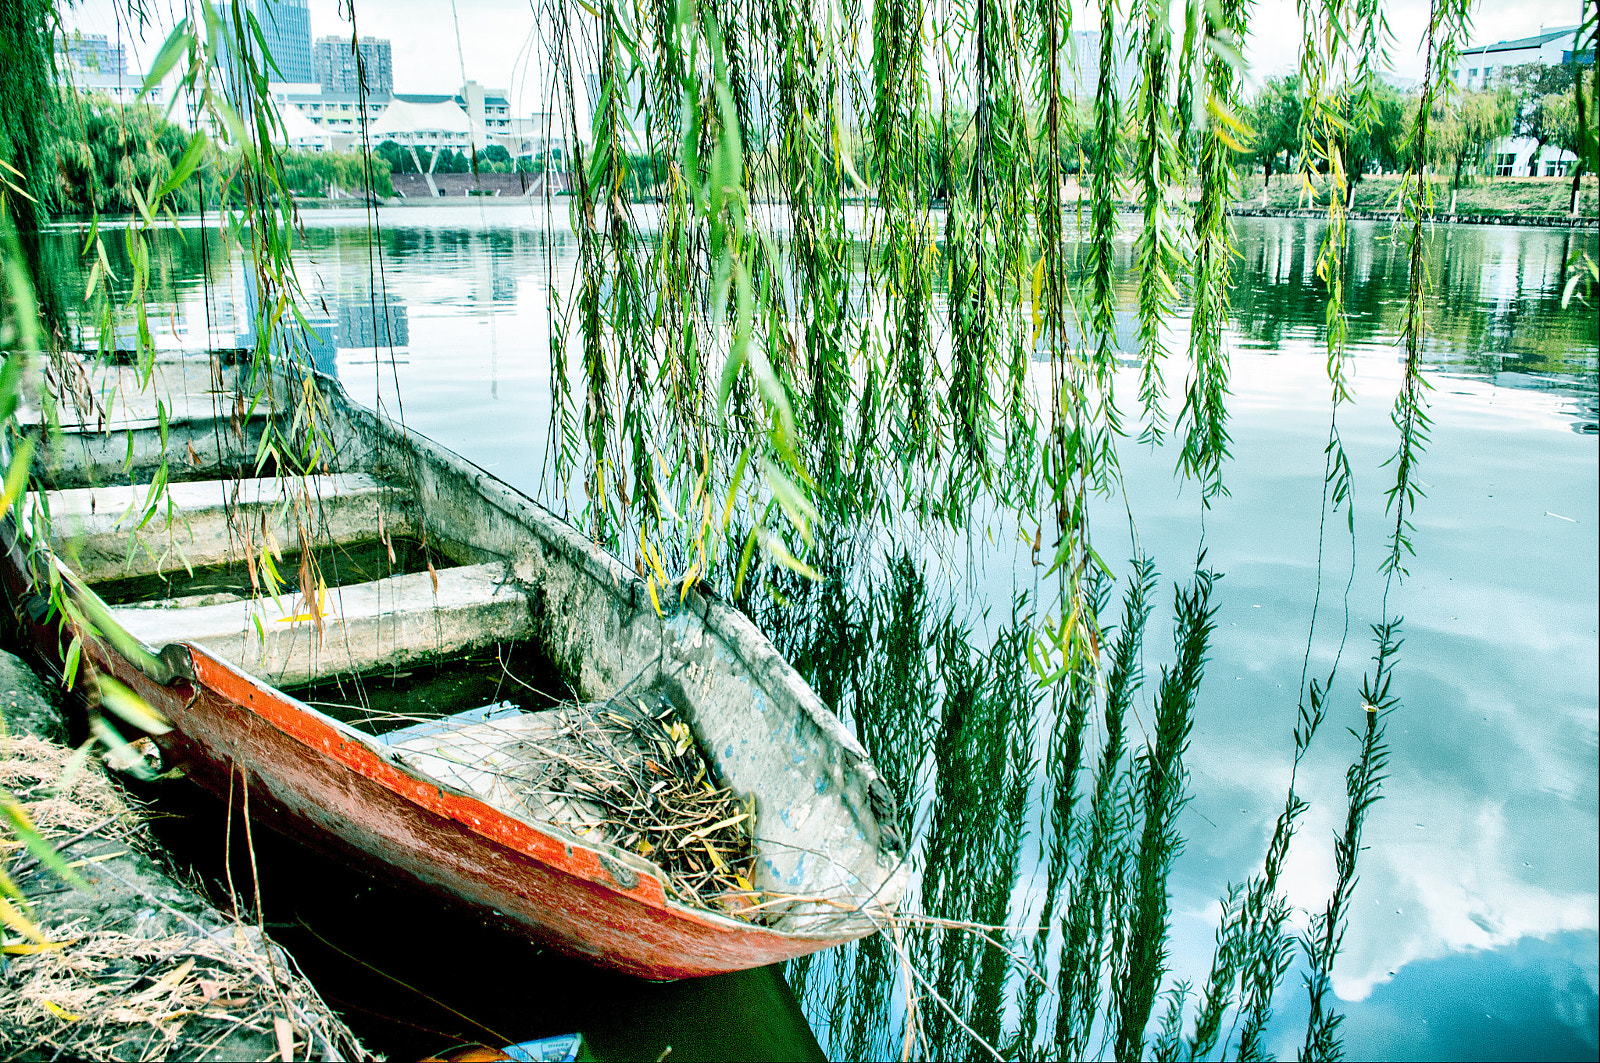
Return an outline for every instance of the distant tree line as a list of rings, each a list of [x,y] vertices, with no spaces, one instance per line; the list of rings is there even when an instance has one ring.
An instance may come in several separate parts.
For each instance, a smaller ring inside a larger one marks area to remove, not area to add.
[[[52,214],[123,214],[139,211],[139,199],[170,176],[190,144],[193,135],[150,105],[117,103],[106,96],[61,89],[52,106],[42,170],[51,176],[50,186],[39,190],[41,205]],[[341,194],[362,195],[370,184],[372,193],[384,198],[394,195],[388,160],[356,153],[284,151],[283,176],[290,191],[297,196],[318,197]],[[208,139],[203,159],[192,175],[169,198],[173,209],[186,212],[237,205],[244,190],[234,178],[244,163],[237,153],[221,151]]]
[[[1580,131],[1572,91],[1579,67],[1575,64],[1550,65],[1533,63],[1504,69],[1493,85],[1479,90],[1457,89],[1430,116],[1429,160],[1437,172],[1450,174],[1453,188],[1472,175],[1495,172],[1489,150],[1503,137],[1518,136],[1536,141],[1525,176],[1536,176],[1547,148],[1562,149],[1579,156]],[[1414,96],[1381,82],[1366,102],[1369,110],[1359,122],[1347,97],[1343,105],[1352,133],[1345,146],[1345,168],[1352,185],[1368,173],[1400,170],[1415,118]],[[1292,170],[1301,142],[1301,93],[1298,75],[1268,78],[1250,105],[1246,117],[1255,133],[1246,156],[1269,183],[1274,174]]]
[[[52,108],[46,170],[55,178],[40,202],[51,214],[129,213],[138,209],[137,195],[166,179],[188,146],[191,134],[149,105],[122,105],[106,97],[62,89]],[[1577,152],[1581,133],[1572,95],[1577,66],[1534,64],[1506,68],[1487,89],[1454,91],[1430,118],[1429,162],[1456,187],[1479,173],[1494,173],[1490,149],[1500,138],[1516,135],[1536,142],[1528,168],[1535,174],[1549,149]],[[543,159],[514,158],[499,144],[474,153],[384,141],[368,157],[359,152],[284,152],[284,177],[292,193],[307,197],[372,194],[385,198],[395,195],[390,174],[541,172]],[[1267,79],[1239,117],[1252,133],[1241,139],[1238,163],[1261,171],[1268,187],[1274,177],[1295,170],[1302,139],[1302,93],[1297,74]],[[1367,112],[1357,117],[1350,99],[1343,101],[1352,132],[1344,146],[1344,168],[1353,188],[1365,175],[1400,170],[1415,118],[1414,99],[1400,89],[1381,81],[1362,102]],[[969,172],[975,137],[971,120],[928,117],[916,151],[902,163],[925,168],[934,200],[949,198],[949,174]],[[230,180],[241,160],[208,144],[206,160],[172,198],[174,208],[185,211],[230,204],[243,192]],[[1089,110],[1086,103],[1067,117],[1060,167],[1068,175],[1092,170],[1099,164]],[[841,138],[841,149],[853,164],[844,167],[846,187],[866,192],[877,183],[852,136]],[[665,176],[665,160],[629,155],[627,172],[638,193],[646,196]],[[1042,169],[1048,160],[1021,144],[1015,158],[1003,162]]]
[[[1449,177],[1453,188],[1479,175],[1495,175],[1492,146],[1503,137],[1516,136],[1535,140],[1533,155],[1515,176],[1536,176],[1557,149],[1579,156],[1581,130],[1572,93],[1579,66],[1535,64],[1504,68],[1492,86],[1482,90],[1454,89],[1430,115],[1427,160],[1435,174]],[[1417,110],[1415,93],[1379,80],[1365,96],[1340,100],[1348,131],[1342,160],[1353,201],[1355,185],[1367,175],[1397,172],[1405,167]],[[1299,170],[1299,154],[1308,131],[1302,128],[1303,91],[1298,74],[1268,78],[1238,113],[1236,165],[1261,171],[1268,187],[1274,177]],[[895,165],[923,173],[921,183],[935,201],[949,199],[956,175],[971,174],[977,136],[974,112],[954,111],[923,115]],[[1083,99],[1064,113],[1058,171],[1071,176],[1094,172],[1103,162],[1092,120],[1092,100]],[[860,133],[846,133],[838,140],[843,186],[848,191],[871,196],[882,180],[869,161],[874,154]],[[1042,174],[1050,162],[1035,136],[990,160],[990,173],[1010,173],[1016,167]],[[628,155],[627,180],[646,189],[664,173],[662,161]],[[1138,141],[1137,130],[1124,128],[1111,161],[1125,174],[1134,165],[1126,150]],[[759,155],[757,185],[774,184],[776,146],[768,143]],[[993,99],[990,122],[1000,122],[1011,101]]]

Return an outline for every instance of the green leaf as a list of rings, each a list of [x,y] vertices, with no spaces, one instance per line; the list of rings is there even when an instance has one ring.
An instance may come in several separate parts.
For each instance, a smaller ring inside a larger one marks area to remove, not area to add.
[[[761,537],[762,545],[772,557],[785,567],[809,579],[819,581],[823,578],[820,573],[794,556],[783,542],[779,536],[764,532]]]
[[[27,358],[19,352],[8,356],[0,366],[0,424],[9,420],[20,402],[21,382]]]
[[[255,149],[246,132],[244,125],[237,112],[229,102],[223,99],[214,99],[215,107],[228,135],[229,140],[243,150],[247,161],[253,165],[255,157]]]
[[[17,447],[4,481],[4,493],[0,497],[0,518],[8,513],[27,485],[29,471],[35,447],[35,442],[33,436],[26,436]],[[7,364],[15,359],[14,354]]]
[[[763,456],[762,463],[764,478],[783,511],[808,544],[812,541],[810,525],[820,519],[816,509],[790,479],[773,463]]]
[[[170,732],[172,728],[168,721],[148,705],[143,698],[114,678],[104,675],[96,677],[96,687],[102,705],[126,722],[148,734],[159,735]]]
[[[114,761],[119,767],[143,781],[154,781],[157,776],[144,764],[142,755],[127,742],[120,733],[96,713],[90,719],[90,731],[106,746]]]
[[[138,96],[141,100],[160,84],[171,70],[179,58],[190,46],[194,40],[194,36],[190,31],[190,22],[186,17],[176,25],[163,44],[151,66]]]
[[[64,678],[64,684],[67,690],[72,690],[74,686],[78,668],[80,664],[82,647],[82,639],[80,635],[75,634],[66,655],[63,668]]]
[[[203,131],[196,131],[184,152],[175,165],[172,173],[156,190],[152,198],[159,200],[179,188],[194,172],[203,158],[208,139]]]
[[[153,226],[154,222],[145,198],[140,192],[137,186],[130,184],[129,189],[139,213],[145,222],[147,226]]]
[[[97,259],[92,264],[88,279],[86,283],[83,300],[86,303],[90,300],[99,281],[101,273],[101,262]]]
[[[731,520],[732,510],[738,489],[742,482],[748,461],[753,451],[753,444],[747,444],[741,451],[728,485],[722,524],[722,528],[725,533]]]
[[[93,591],[71,576],[67,576],[71,594],[63,597],[61,603],[77,625],[88,627],[91,637],[97,635],[111,642],[118,652],[146,674],[169,674],[165,664],[139,640],[126,631],[116,620],[109,608]]]
[[[736,573],[734,592],[735,600],[742,596],[744,582],[753,554],[757,539],[759,525],[752,527],[745,539]]]

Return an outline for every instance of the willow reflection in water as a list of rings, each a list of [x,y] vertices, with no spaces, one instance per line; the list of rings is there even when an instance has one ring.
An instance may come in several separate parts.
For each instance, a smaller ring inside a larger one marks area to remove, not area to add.
[[[936,606],[917,562],[902,552],[851,592],[846,581],[804,582],[773,571],[774,593],[753,594],[745,605],[777,634],[782,650],[856,721],[858,733],[906,809],[917,809],[922,919],[853,948],[791,962],[786,973],[810,1013],[821,1019],[834,1058],[959,1058],[991,1052],[1013,1058],[1079,1058],[1117,1026],[1142,1032],[1166,962],[1166,871],[1182,845],[1174,826],[1186,779],[1182,758],[1213,620],[1208,571],[1177,595],[1176,662],[1162,673],[1148,745],[1126,758],[1125,724],[1142,679],[1142,639],[1157,575],[1148,561],[1132,563],[1118,626],[1107,616],[1104,630],[1114,634],[1103,700],[1096,696],[1097,677],[1087,665],[1045,696],[1025,655],[1034,622],[1026,594],[1013,599],[1011,615],[982,647],[951,606]],[[1015,897],[1027,858],[1028,815],[1044,804],[1044,896],[1039,904]],[[1100,578],[1090,599],[1103,612],[1112,586]],[[1105,739],[1085,766],[1091,729]],[[1101,993],[1109,971],[1119,992]],[[1039,777],[1041,744],[1048,770]],[[1138,1056],[1137,1042],[1120,1048]]]
[[[1560,306],[1561,264],[1571,248],[1595,249],[1593,234],[1442,228],[1430,248],[1441,289],[1428,356],[1436,424],[1414,573],[1398,600],[1409,635],[1399,676],[1409,709],[1395,720],[1395,777],[1378,812],[1341,968],[1343,1005],[1358,1011],[1343,1029],[1370,1054],[1461,1054],[1462,1045],[1553,1055],[1551,1030],[1577,1029],[1566,1044],[1593,1043],[1595,891],[1595,562],[1596,473],[1594,432],[1596,314]],[[1063,938],[1106,943],[1112,934],[1092,896],[1132,888],[1114,853],[1127,851],[1137,797],[1129,764],[1155,735],[1158,665],[1173,666],[1171,595],[1200,538],[1199,501],[1175,490],[1170,453],[1129,449],[1123,479],[1143,543],[1169,577],[1146,592],[1150,634],[1132,657],[1151,677],[1116,722],[1109,702],[1090,708],[1078,676],[1047,696],[1037,692],[1020,649],[1042,573],[1013,523],[977,513],[970,536],[928,529],[909,516],[891,529],[842,529],[816,563],[829,578],[821,584],[751,578],[745,604],[829,702],[844,711],[897,791],[930,916],[1051,931],[995,935],[1045,980],[968,933],[909,926],[900,938],[909,956],[981,1038],[1019,1057],[1081,1043],[1099,1050],[1106,1032],[1073,1022],[1091,996],[1106,1015],[1105,985],[1082,974],[1105,964]],[[1231,493],[1204,518],[1209,565],[1229,575],[1213,591],[1217,628],[1187,764],[1195,779],[1177,825],[1187,847],[1169,875],[1172,976],[1192,982],[1190,1030],[1215,950],[1221,900],[1259,875],[1286,798],[1309,610],[1315,597],[1327,385],[1320,348],[1324,307],[1313,272],[1320,222],[1240,221],[1235,309]],[[564,285],[576,261],[570,234],[543,229],[542,212],[502,207],[403,213],[382,235],[388,292],[410,308],[409,350],[339,350],[341,373],[361,401],[403,402],[407,421],[526,490],[552,496],[537,457],[545,452],[546,284]],[[1330,671],[1346,623],[1352,636],[1332,714],[1304,783],[1310,806],[1281,880],[1299,909],[1319,910],[1332,886],[1331,836],[1343,826],[1344,772],[1354,756],[1365,626],[1382,615],[1374,575],[1384,526],[1380,465],[1393,451],[1397,252],[1380,227],[1353,225],[1349,304],[1357,401],[1341,413],[1341,430],[1357,472],[1356,537],[1331,539],[1312,675]],[[901,1055],[908,982],[891,941],[879,938],[789,970],[822,1041],[836,1059]],[[365,283],[373,242],[357,217],[310,213],[301,273],[333,292]],[[199,241],[168,236],[156,250],[165,293],[202,322]],[[975,1056],[984,1050],[911,979],[921,1031],[914,1055]],[[1483,986],[1472,998],[1517,1000],[1539,1029],[1495,1040],[1481,1009],[1427,1010],[1461,985]],[[1305,1027],[1305,991],[1291,970],[1276,995],[1268,1051],[1292,1055]],[[1099,588],[1102,615],[1121,637],[1133,566],[1110,553],[1100,544],[1121,582]],[[1382,1003],[1389,978],[1406,993],[1403,1012]],[[1107,530],[1127,522],[1121,497],[1102,513]],[[1133,297],[1127,257],[1115,275],[1121,295]],[[1300,933],[1304,914],[1292,913],[1281,934]]]

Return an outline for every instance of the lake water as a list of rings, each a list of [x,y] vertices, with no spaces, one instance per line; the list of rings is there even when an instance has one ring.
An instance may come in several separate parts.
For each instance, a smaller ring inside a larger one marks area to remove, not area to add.
[[[1405,616],[1384,797],[1368,818],[1358,891],[1335,977],[1347,1053],[1354,1058],[1595,1058],[1600,996],[1600,749],[1598,745],[1597,312],[1559,306],[1564,262],[1577,250],[1600,254],[1594,233],[1443,226],[1434,233],[1427,374],[1433,431],[1418,472],[1423,484],[1409,577],[1390,591],[1389,612]],[[1146,637],[1144,721],[1160,665],[1171,660],[1171,585],[1189,579],[1198,548],[1217,572],[1218,617],[1188,756],[1191,799],[1179,819],[1186,846],[1170,876],[1172,977],[1203,982],[1213,949],[1220,895],[1258,869],[1287,785],[1294,720],[1317,586],[1328,393],[1322,348],[1323,306],[1313,273],[1319,222],[1242,218],[1233,302],[1230,494],[1204,511],[1197,491],[1174,480],[1175,450],[1123,445],[1125,491],[1096,511],[1097,549],[1123,575],[1132,549],[1127,514],[1164,577]],[[749,610],[854,728],[905,796],[929,914],[1018,927],[1038,922],[1052,837],[1040,802],[1053,709],[1037,692],[975,722],[968,679],[1017,669],[1014,635],[1051,597],[1025,536],[998,513],[960,534],[910,525],[828,537],[825,584],[754,596]],[[601,977],[374,893],[369,883],[343,880],[293,909],[320,937],[289,925],[279,931],[376,1044],[397,1055],[434,1049],[471,1026],[372,973],[368,963],[516,1039],[582,1024],[601,1048],[624,1058],[674,1043],[673,1058],[899,1057],[907,996],[897,959],[877,941],[834,951],[774,971],[665,988]],[[314,311],[335,338],[327,355],[356,399],[372,402],[557,509],[548,466],[548,291],[569,284],[577,246],[563,219],[524,204],[390,209],[376,214],[309,211],[298,267]],[[1404,306],[1404,254],[1381,225],[1352,223],[1348,294],[1355,401],[1338,414],[1355,478],[1355,536],[1330,521],[1310,670],[1324,676],[1340,657],[1330,717],[1301,772],[1309,807],[1285,870],[1286,889],[1301,909],[1321,909],[1333,881],[1332,838],[1345,819],[1344,779],[1363,714],[1357,686],[1374,648],[1367,628],[1383,615],[1384,496],[1397,434],[1388,417],[1403,367],[1395,340]],[[164,346],[235,345],[244,289],[217,236],[160,234],[155,277]],[[980,1035],[999,1043],[1015,1034],[1023,1012],[1041,1006],[1040,1030],[1053,1026],[1050,995],[1033,1005],[1026,974],[993,959],[971,934],[915,934],[910,953]],[[1296,966],[1278,992],[1270,1050],[1292,1056],[1302,1039],[1307,998]],[[924,1000],[922,1054],[975,1057],[982,1049]],[[284,847],[275,849],[281,896],[310,872],[332,881],[342,873]],[[62,276],[74,276],[75,232],[65,229],[54,249]],[[197,851],[216,837],[196,810]],[[1133,280],[1123,245],[1124,306]]]

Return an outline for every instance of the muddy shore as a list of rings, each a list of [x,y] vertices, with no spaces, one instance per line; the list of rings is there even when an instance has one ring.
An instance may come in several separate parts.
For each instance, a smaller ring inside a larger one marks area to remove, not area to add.
[[[365,1060],[374,1058],[316,992],[289,955],[257,926],[225,913],[160,861],[141,810],[94,755],[74,758],[59,697],[24,661],[0,650],[0,796],[17,803],[35,827],[61,853],[78,883],[39,862],[8,826],[0,823],[0,865],[21,894],[30,928],[7,927],[0,967],[0,1059],[45,1060],[71,1057],[128,1060]]]

